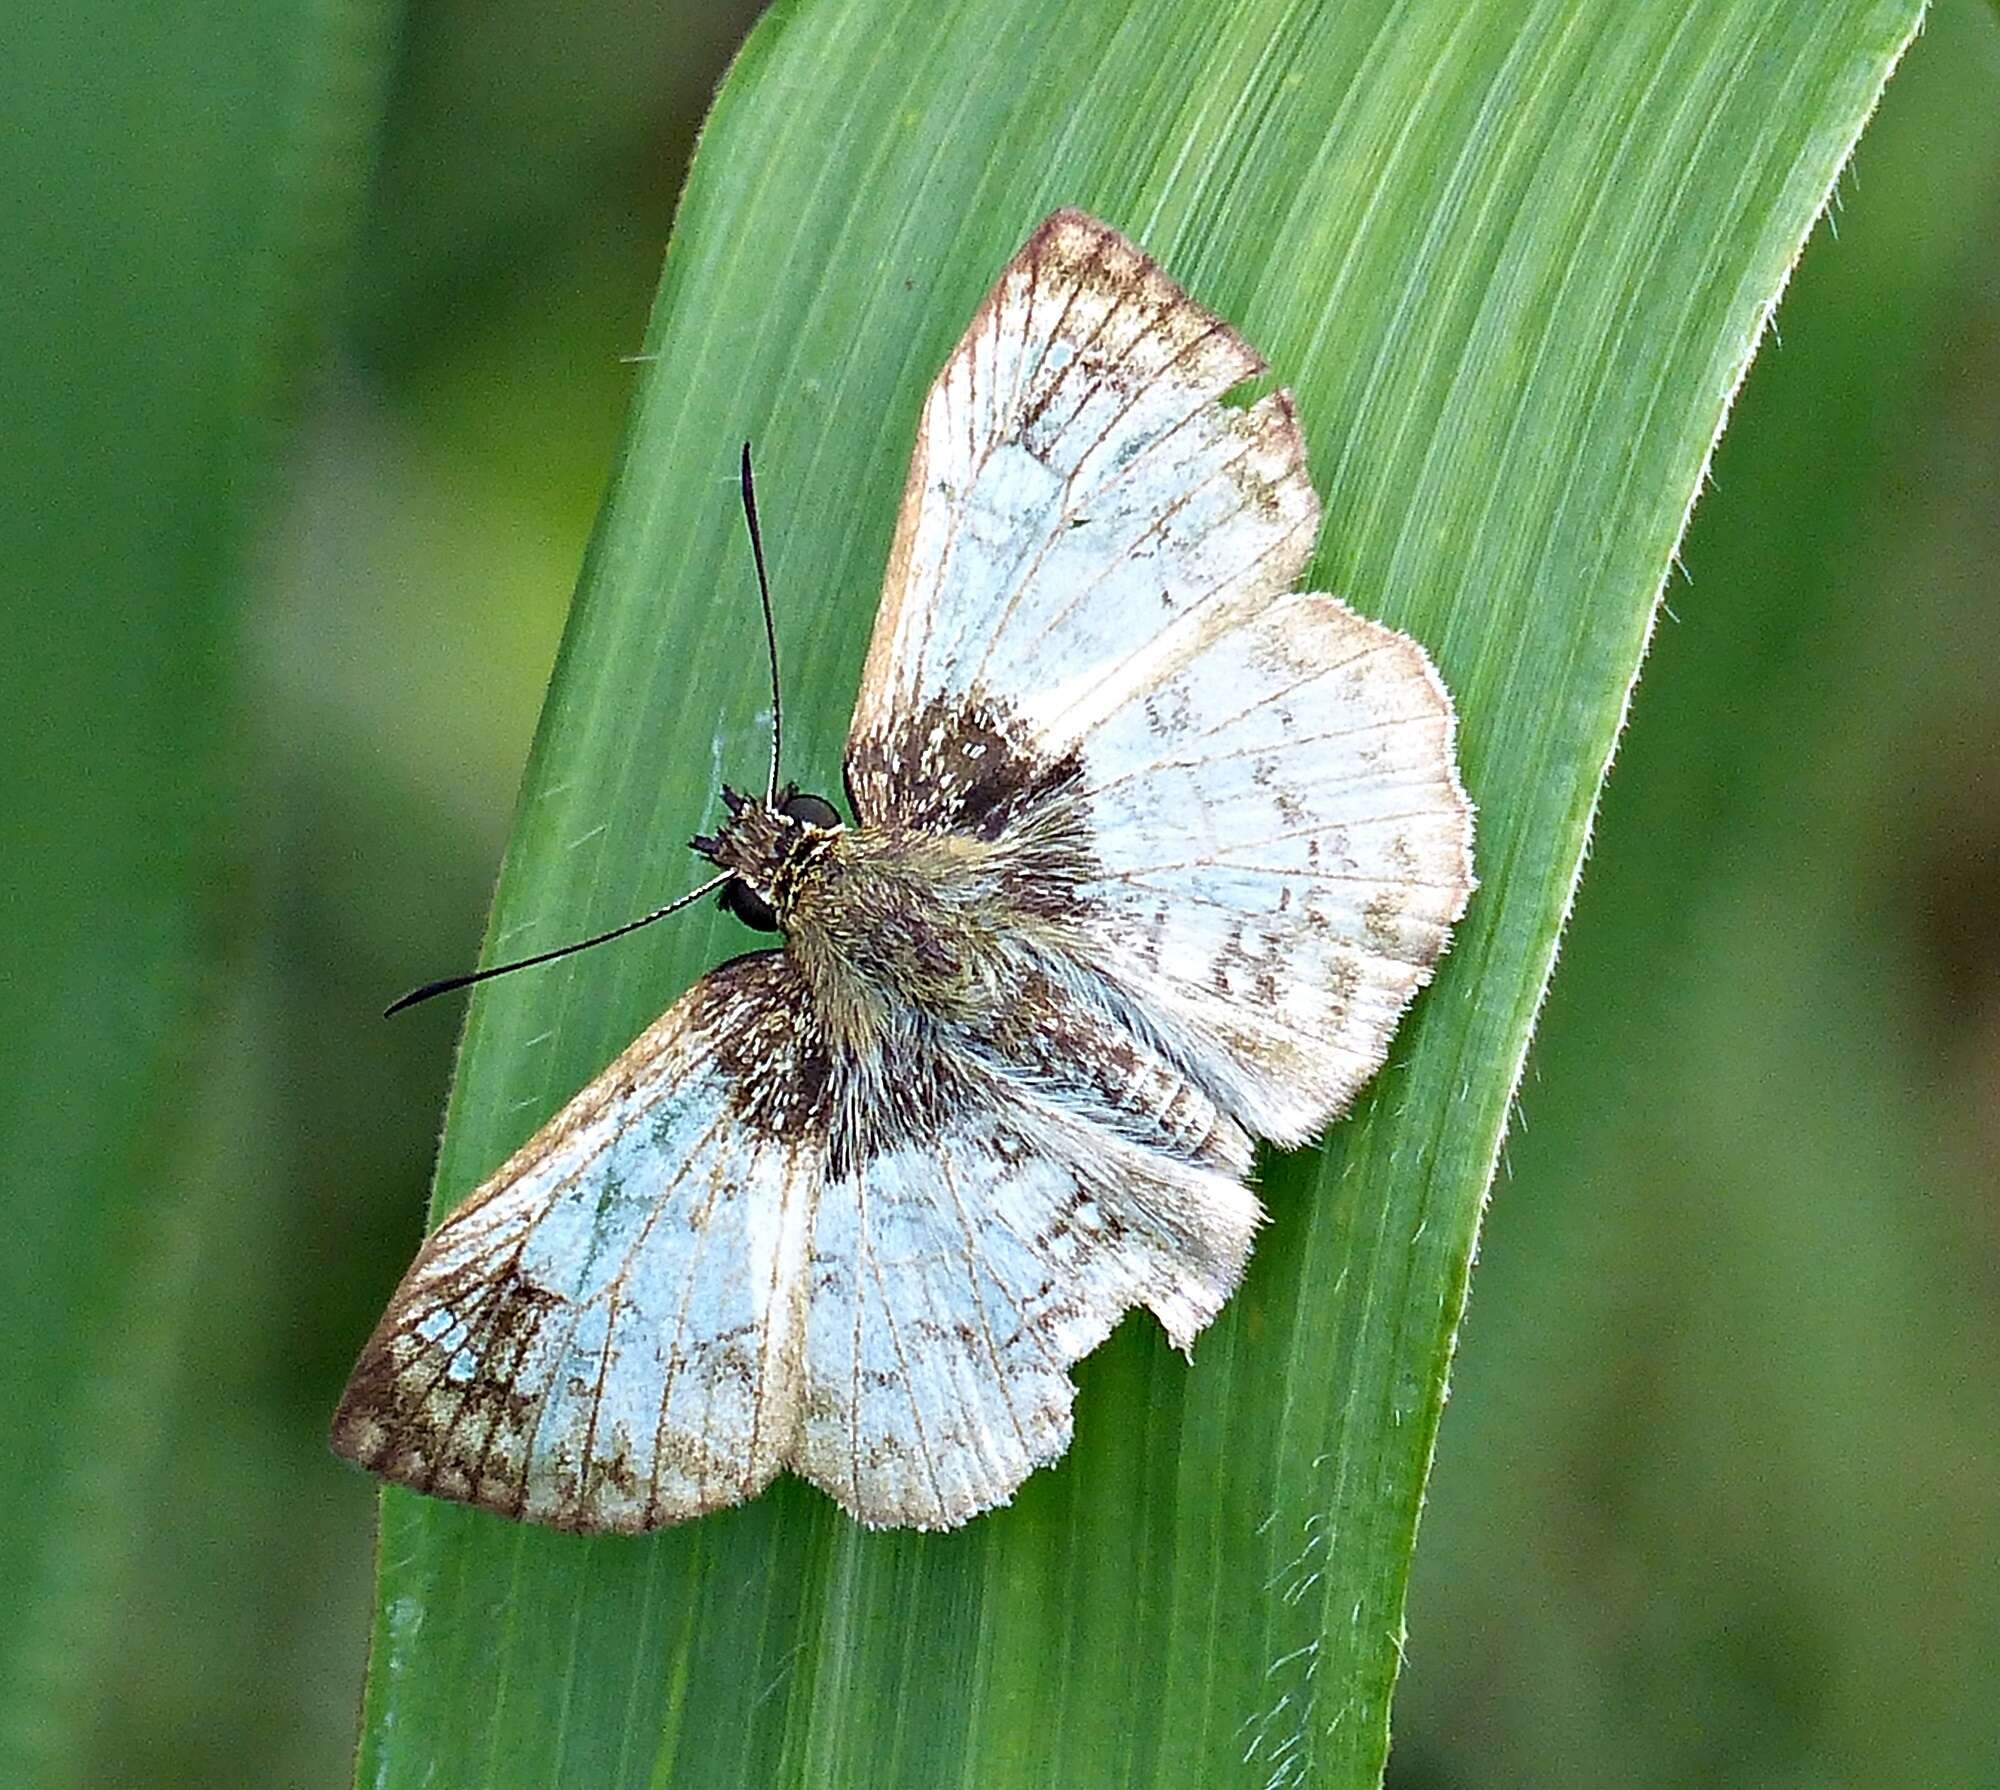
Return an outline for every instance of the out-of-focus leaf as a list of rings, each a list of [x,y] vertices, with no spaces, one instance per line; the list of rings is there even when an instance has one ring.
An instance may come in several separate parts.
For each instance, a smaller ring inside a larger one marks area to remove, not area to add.
[[[381,172],[360,256],[357,328],[368,345],[389,357],[434,337],[441,324],[460,324],[466,299],[521,275],[523,258],[571,241],[600,248],[621,233],[607,226],[638,203],[657,203],[674,189],[706,100],[756,7],[756,0],[484,0],[477,6],[438,4],[414,8],[388,110]]]
[[[224,918],[215,898],[243,841],[224,821],[233,741],[235,588],[270,479],[265,455],[357,196],[376,110],[384,0],[304,0],[180,9],[85,1],[16,15],[0,70],[0,208],[9,221],[0,293],[0,429],[8,466],[0,529],[8,637],[0,668],[0,828],[8,897],[0,938],[0,1143],[8,1237],[0,1256],[0,1412],[0,1574],[9,1613],[0,1641],[0,1778],[20,1786],[85,1780],[82,1736],[119,1621],[119,1569],[155,1440],[153,1408],[191,1255],[170,1154],[194,1100],[191,1069],[216,988],[206,974]]]

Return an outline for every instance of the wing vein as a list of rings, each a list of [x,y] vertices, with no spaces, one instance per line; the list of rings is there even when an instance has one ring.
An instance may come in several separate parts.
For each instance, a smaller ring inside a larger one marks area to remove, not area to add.
[[[925,1429],[920,1403],[910,1365],[896,1322],[880,1260],[864,1227],[860,1234],[860,1247],[874,1280],[880,1299],[884,1326],[898,1365],[903,1390],[909,1406],[915,1440],[937,1509],[941,1514],[946,1508],[942,1484]]]
[[[1151,537],[1163,535],[1171,520],[1211,486],[1226,478],[1255,450],[1254,443],[1183,490],[1172,502],[1162,507],[1136,536],[1098,569],[1098,583],[1116,568],[1132,559]],[[1067,506],[1045,538],[1030,567],[1011,589],[1000,617],[987,637],[987,646],[974,672],[984,672],[1023,594],[1040,571],[1054,545],[1078,513],[1078,506]],[[1054,635],[1082,604],[1096,595],[1098,584],[1081,584],[1071,600],[1043,625],[1043,635]],[[1230,513],[1218,518],[1204,533],[1189,537],[1186,544],[1191,548],[1241,516],[1250,506],[1246,495]]]
[[[1001,1360],[979,1285],[979,1251],[948,1152],[940,1152],[940,1168],[965,1243],[968,1284],[986,1351],[1012,1427],[1025,1453],[1031,1457],[1033,1453],[1014,1401],[1008,1377]],[[993,1277],[997,1286],[999,1279],[996,1271]]]
[[[1157,645],[1166,632],[1187,628],[1227,589],[1243,580],[1240,571],[1219,577],[1192,603],[1178,614],[1169,628],[1109,667],[1089,686],[1075,695],[1070,708],[1080,706],[1108,686],[1114,685],[1122,675]],[[1288,531],[1260,551],[1250,563],[1252,569],[1258,568],[1288,545],[1293,531]],[[1107,709],[1076,735],[1080,739],[1096,732],[1117,709]]]
[[[1259,867],[1231,863],[1223,854],[1260,849],[1292,839],[1334,830],[1358,830],[1409,819],[1436,818],[1440,810],[1434,806],[1390,813],[1370,815],[1336,823],[1318,820],[1270,837],[1236,843],[1220,848],[1217,855],[1135,867],[1135,873],[1192,868],[1255,869]],[[1416,779],[1406,779],[1388,787],[1397,787]]]
[[[1082,497],[1067,497],[1053,523],[1047,528],[1032,560],[1009,588],[998,616],[987,632],[988,647],[975,671],[984,670],[1007,627],[1023,593],[1040,571],[1049,553],[1088,504],[1094,503],[1144,467],[1154,448],[1172,438],[1209,407],[1206,400],[1197,404],[1115,474],[1101,481]],[[1126,560],[1151,533],[1217,475],[1212,475],[1199,486],[1193,487],[1143,530],[1105,570]],[[1043,630],[1049,633],[1075,609],[1075,601]]]
[[[673,1392],[684,1360],[682,1349],[696,1281],[713,1232],[714,1211],[723,1191],[723,1178],[718,1174],[713,1176],[699,1226],[700,1238],[686,1265],[672,1340],[669,1345],[660,1393],[653,1443],[648,1492],[648,1518],[649,1524],[658,1513],[663,1456],[663,1443],[668,1431]],[[686,1172],[690,1171],[699,1153],[691,1150]],[[709,1135],[720,1130],[720,1119]]]
[[[1093,796],[1105,794],[1127,783],[1162,770],[1195,770],[1248,758],[1279,757],[1299,749],[1404,726],[1431,724],[1429,717],[1390,717],[1311,735],[1288,737],[1279,741],[1255,744],[1199,757],[1163,757],[1134,766],[1105,781],[1088,787],[1083,793]],[[1203,738],[1214,730],[1204,730]]]

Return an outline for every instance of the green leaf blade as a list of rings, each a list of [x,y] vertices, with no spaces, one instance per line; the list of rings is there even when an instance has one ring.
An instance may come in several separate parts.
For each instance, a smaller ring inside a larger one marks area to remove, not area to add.
[[[1373,1784],[1385,1756],[1408,1564],[1482,1202],[1655,599],[1723,414],[1800,243],[1917,16],[1914,5],[1852,0],[1811,17],[1768,0],[1640,10],[1569,0],[1506,7],[1151,4],[1065,8],[1059,35],[1029,3],[913,9],[824,0],[768,16],[717,100],[677,223],[622,468],[585,569],[495,911],[496,955],[613,923],[694,880],[682,841],[709,817],[715,780],[760,762],[761,667],[731,475],[736,442],[755,439],[788,678],[789,775],[831,787],[923,390],[1005,257],[1047,208],[1076,201],[1107,215],[1252,339],[1296,393],[1328,517],[1312,578],[1428,643],[1458,698],[1484,887],[1374,1089],[1317,1151],[1266,1163],[1267,1228],[1246,1284],[1185,1365],[1138,1319],[1081,1368],[1076,1446],[1007,1508],[947,1537],[864,1533],[801,1485],[656,1539],[583,1542],[390,1493],[361,1781],[724,1785]],[[461,1196],[732,940],[705,912],[681,930],[479,992],[438,1172],[440,1209]]]

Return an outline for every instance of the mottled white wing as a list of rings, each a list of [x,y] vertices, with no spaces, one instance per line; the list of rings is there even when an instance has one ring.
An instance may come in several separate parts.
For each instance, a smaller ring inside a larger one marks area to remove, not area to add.
[[[1222,1104],[1263,1136],[1300,1143],[1346,1106],[1382,1063],[1402,1012],[1441,954],[1472,889],[1471,810],[1455,775],[1452,706],[1421,648],[1321,594],[1286,594],[1097,723],[1077,743],[1101,869],[1078,893],[1099,964],[1204,1068]]]
[[[1185,1347],[1236,1287],[1261,1210],[1235,1173],[1142,1148],[1021,1087],[994,1080],[967,1089],[937,1132],[887,1148],[828,1184],[815,1233],[805,1374],[806,1418],[795,1468],[868,1524],[947,1528],[1008,1499],[1034,1468],[1060,1457],[1071,1441],[1074,1388],[1067,1369],[1102,1341],[1125,1310],[1144,1303]]]
[[[781,1054],[764,1089],[745,1079],[745,1055],[785,1032],[783,960],[763,954],[723,966],[689,992],[437,1229],[404,1279],[357,1365],[332,1427],[338,1452],[413,1488],[567,1529],[630,1533],[754,1496],[777,1471],[797,1435],[804,1339],[805,1261],[822,1157],[810,1127],[787,1128],[783,1106],[800,1085]]]
[[[927,398],[848,749],[849,791],[860,818],[1003,838],[1054,802],[1082,802],[1094,871],[1067,888],[1084,962],[1102,973],[1136,1026],[1150,1027],[1220,1103],[1260,1134],[1296,1143],[1344,1108],[1384,1057],[1397,1018],[1437,957],[1471,890],[1471,812],[1453,765],[1453,708],[1421,647],[1324,596],[1293,594],[1320,517],[1291,403],[1281,391],[1244,410],[1217,401],[1263,361],[1108,225],[1061,211],[1037,230],[998,282]]]
[[[1183,1345],[1214,1315],[1239,1279],[1260,1210],[1239,1179],[1244,1160],[1225,1135],[1183,1158],[1147,1148],[955,1049],[886,1063],[827,1055],[791,965],[775,952],[738,960],[708,976],[438,1228],[404,1279],[356,1368],[332,1427],[339,1453],[412,1488],[570,1530],[633,1533],[752,1497],[783,1467],[799,1472],[868,1524],[948,1528],[1010,1497],[1029,1473],[1067,1449],[1075,1389],[1067,1372],[1133,1305],[1146,1304]],[[884,1076],[951,1090],[919,1119],[896,1106]]]
[[[1105,711],[1232,617],[1251,612],[1292,584],[1310,551],[1318,517],[1287,395],[1278,392],[1245,410],[1215,402],[1265,363],[1232,329],[1191,301],[1154,263],[1109,227],[1076,211],[1058,211],[1040,226],[1001,275],[930,391],[921,419],[850,743],[893,737],[919,712],[997,696],[1035,726]],[[864,761],[855,798],[881,811],[894,805],[894,790]]]

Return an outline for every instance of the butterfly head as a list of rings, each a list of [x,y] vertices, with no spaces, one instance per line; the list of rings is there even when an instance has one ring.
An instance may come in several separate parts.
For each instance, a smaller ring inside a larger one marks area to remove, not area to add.
[[[824,856],[830,842],[843,826],[838,813],[827,799],[787,784],[773,804],[725,786],[721,795],[730,814],[716,834],[696,836],[690,847],[731,875],[720,896],[720,906],[760,932],[780,930],[792,906],[799,878]]]

